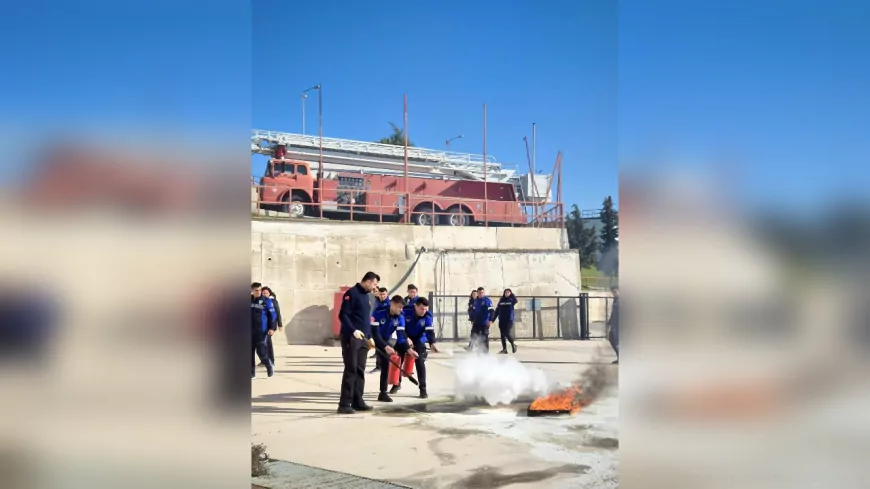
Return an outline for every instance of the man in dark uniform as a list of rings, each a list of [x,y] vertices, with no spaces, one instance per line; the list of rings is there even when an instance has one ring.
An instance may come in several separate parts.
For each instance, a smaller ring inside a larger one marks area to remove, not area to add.
[[[275,332],[277,321],[277,314],[270,300],[261,294],[261,283],[255,282],[251,286],[252,349],[251,358],[251,378],[255,380],[255,353],[266,367],[268,377],[272,377],[274,373],[274,366],[268,354],[267,339]]]
[[[617,356],[617,360],[611,363],[618,365],[619,361],[619,289],[615,285],[611,290],[614,300],[612,305],[611,314],[608,320],[607,325],[608,330],[607,337]]]
[[[339,319],[341,327],[340,335],[344,368],[342,379],[339,406],[337,410],[338,414],[352,414],[358,411],[370,411],[372,407],[365,404],[363,397],[365,382],[365,369],[368,351],[375,346],[372,337],[372,311],[369,294],[377,289],[380,278],[375,272],[367,272],[359,283],[345,292],[339,312]]]

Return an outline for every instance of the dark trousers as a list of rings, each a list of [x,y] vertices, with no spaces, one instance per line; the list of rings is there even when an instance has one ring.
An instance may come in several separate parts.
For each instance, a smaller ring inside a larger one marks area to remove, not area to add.
[[[418,352],[418,356],[415,360],[416,376],[419,383],[419,387],[421,391],[426,390],[426,369],[425,362],[428,352],[421,341],[412,339],[414,343],[414,351]],[[405,355],[409,350],[407,343],[395,346],[400,359],[401,365],[404,365]],[[400,385],[401,383],[401,376],[400,378]]]
[[[489,349],[489,327],[486,326],[485,323],[475,323],[472,328],[471,337],[472,343],[479,343],[481,346],[484,352],[488,353]]]
[[[377,353],[376,362],[380,369],[379,388],[379,393],[387,393],[388,383],[388,375],[390,366],[390,362],[381,355]]]
[[[610,343],[617,356],[617,360],[619,357],[619,330],[618,325],[611,325],[610,329],[607,336]]]
[[[251,369],[252,375],[254,375],[256,366],[255,357],[258,356],[261,362],[268,365],[271,365],[268,355],[267,338],[269,337],[264,333],[252,335],[252,365]]]
[[[512,331],[514,325],[512,321],[503,323],[499,322],[499,327],[501,338],[501,343],[504,351],[505,350],[508,342],[513,346],[515,340]]]
[[[368,345],[367,341],[358,339],[350,335],[341,335],[341,341],[342,355],[344,366],[341,385],[341,391],[339,405],[345,407],[364,406],[363,396],[365,384],[365,372],[368,350]]]
[[[273,365],[275,364],[275,358],[273,345],[272,336],[267,336],[267,347],[268,355]]]

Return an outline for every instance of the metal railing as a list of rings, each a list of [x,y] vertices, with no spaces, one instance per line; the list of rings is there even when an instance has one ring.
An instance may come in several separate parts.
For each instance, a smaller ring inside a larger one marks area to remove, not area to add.
[[[408,148],[408,158],[432,163],[434,165],[449,165],[456,166],[469,170],[482,172],[485,160],[489,172],[501,172],[503,165],[497,162],[494,156],[490,155],[485,156],[476,154],[434,150],[413,146]],[[327,150],[394,158],[403,160],[405,153],[405,147],[387,144],[336,138],[322,137],[322,149]],[[252,130],[252,150],[261,151],[261,142],[267,142],[271,144],[281,144],[289,147],[316,148],[320,147],[321,138],[315,135],[305,135],[272,131]]]
[[[360,222],[397,222],[428,226],[444,225],[457,226],[514,226],[544,228],[564,228],[563,204],[556,202],[544,204],[534,202],[493,200],[419,195],[396,192],[349,189],[328,189],[324,191],[324,203],[316,203],[289,200],[278,202],[261,200],[264,188],[267,192],[277,187],[252,185],[252,216],[259,218],[288,219],[324,219]],[[426,206],[427,202],[435,201],[436,206]]]
[[[613,301],[611,296],[582,293],[577,296],[516,296],[518,300],[514,310],[514,321],[513,332],[515,339],[532,340],[581,340],[606,339],[606,324],[609,319]],[[468,295],[437,295],[430,292],[429,299],[438,340],[467,341],[470,337],[472,323],[468,316]],[[501,338],[497,320],[490,328],[490,338]],[[492,297],[493,302],[497,303],[498,297]]]

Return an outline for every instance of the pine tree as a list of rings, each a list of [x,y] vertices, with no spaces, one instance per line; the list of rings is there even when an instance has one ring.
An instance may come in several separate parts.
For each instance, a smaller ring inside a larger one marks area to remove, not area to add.
[[[572,205],[571,211],[566,217],[566,230],[569,242],[569,248],[580,250],[581,267],[586,268],[590,267],[594,265],[599,246],[598,238],[596,229],[592,226],[586,227],[580,211],[576,205]]]
[[[581,214],[576,204],[571,206],[571,210],[565,218],[566,233],[568,237],[570,249],[580,249],[581,238],[581,234],[583,223]]]
[[[600,241],[601,257],[598,268],[607,275],[613,276],[618,274],[618,239],[619,235],[618,212],[613,206],[612,197],[609,196],[604,199],[601,212],[601,216],[602,228],[600,234]]]

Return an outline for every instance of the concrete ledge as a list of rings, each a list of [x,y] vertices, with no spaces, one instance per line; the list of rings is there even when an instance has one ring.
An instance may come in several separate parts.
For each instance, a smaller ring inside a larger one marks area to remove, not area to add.
[[[274,489],[287,489],[305,487],[324,489],[411,489],[406,486],[371,479],[346,473],[317,468],[290,462],[275,460],[266,464],[271,475],[267,477],[256,477],[251,479],[253,488]]]

